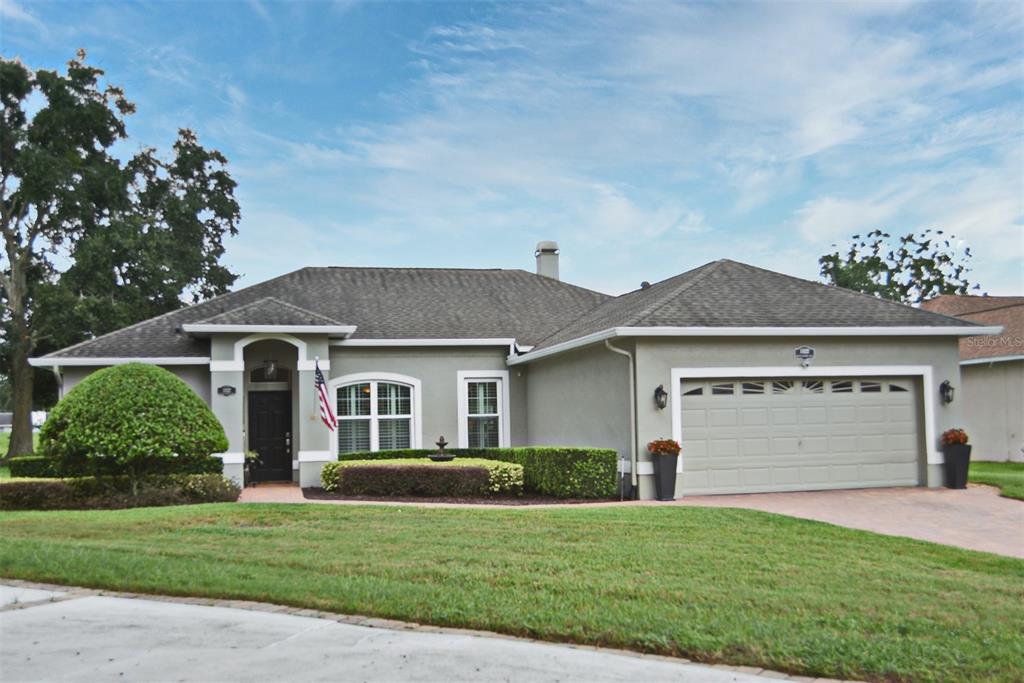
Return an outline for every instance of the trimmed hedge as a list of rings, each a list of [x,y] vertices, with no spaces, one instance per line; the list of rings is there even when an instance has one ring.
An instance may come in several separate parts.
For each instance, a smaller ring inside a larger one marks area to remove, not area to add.
[[[476,458],[459,458],[454,461],[436,463],[426,458],[414,459],[368,460],[354,461],[350,460],[329,463],[324,466],[321,472],[321,479],[324,490],[345,493],[342,481],[349,476],[348,472],[356,468],[373,467],[376,471],[383,467],[407,469],[413,467],[454,468],[482,467],[489,473],[485,494],[521,495],[523,491],[524,471],[522,466],[514,463]],[[429,495],[455,496],[454,492]],[[377,495],[406,495],[394,493],[374,494]]]
[[[90,474],[84,465],[73,467],[58,460],[44,456],[22,456],[9,459],[8,464],[12,477],[31,478],[59,478],[63,476],[84,476]],[[190,458],[179,462],[175,460],[161,462],[156,468],[159,474],[223,474],[223,462],[214,455],[202,458]]]
[[[515,448],[481,449],[447,449],[452,454],[514,463],[524,466],[524,492],[559,498],[614,498],[617,493],[617,452],[613,449],[554,447],[519,447]],[[437,451],[428,449],[408,449],[370,452],[345,453],[339,455],[339,461],[423,458]]]
[[[38,478],[52,478],[57,476],[55,469],[56,460],[42,456],[21,456],[12,458],[8,460],[8,466],[12,477]]]
[[[490,476],[487,468],[480,466],[454,467],[439,467],[434,464],[410,464],[398,466],[382,462],[378,463],[353,463],[334,468],[329,480],[332,484],[330,490],[346,495],[450,497],[481,497],[488,494]]]
[[[0,510],[111,509],[237,501],[241,491],[238,485],[218,474],[194,474],[150,477],[137,482],[137,494],[131,495],[132,482],[126,477],[104,478],[91,477],[0,481]]]
[[[148,475],[187,471],[189,460],[202,460],[227,449],[228,441],[221,425],[203,399],[182,380],[166,369],[141,363],[131,363],[102,369],[89,375],[69,391],[52,410],[40,431],[39,454],[61,461],[63,467],[58,472],[73,473],[84,470],[97,475],[126,475],[137,479]]]

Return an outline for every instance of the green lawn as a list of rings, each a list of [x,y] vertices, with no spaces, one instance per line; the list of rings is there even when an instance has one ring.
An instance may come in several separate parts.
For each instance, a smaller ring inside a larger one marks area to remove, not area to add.
[[[1020,500],[1024,500],[1024,463],[992,462],[974,461],[970,463],[969,478],[971,483],[985,484],[1000,487],[1002,496]]]
[[[485,629],[545,639],[614,646],[708,661],[758,666],[808,675],[890,681],[1024,680],[1024,561],[751,511],[671,507],[507,510],[439,509],[358,506],[225,504],[188,507],[84,512],[24,512],[0,514],[0,576],[154,593],[242,598],[435,624]]]
[[[5,457],[9,446],[10,438],[10,431],[0,431],[0,458]],[[33,432],[33,443],[38,447],[38,432]]]

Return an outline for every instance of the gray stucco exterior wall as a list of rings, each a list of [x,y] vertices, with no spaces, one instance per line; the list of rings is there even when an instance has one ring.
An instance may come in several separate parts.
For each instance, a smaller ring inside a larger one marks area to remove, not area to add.
[[[973,444],[972,459],[1024,462],[1024,360],[974,364],[961,366],[962,386],[958,394],[964,405],[964,426]]]
[[[630,436],[629,359],[610,351],[600,344],[521,365],[513,366],[513,370],[528,369],[527,397],[528,441],[530,445],[579,446],[614,448],[621,458],[628,458]],[[617,345],[626,349],[631,345],[618,340]]]
[[[330,379],[352,374],[382,372],[410,376],[420,381],[422,388],[422,425],[423,447],[431,448],[439,436],[443,435],[450,443],[455,444],[458,432],[458,372],[478,370],[509,371],[510,404],[508,408],[511,446],[527,444],[526,385],[525,373],[519,369],[506,367],[507,348],[427,347],[382,347],[378,348],[333,346],[330,351],[331,366]]]
[[[209,405],[210,399],[210,374],[208,365],[187,365],[185,366],[162,366],[183,380]],[[106,366],[77,366],[73,367],[62,368],[62,377],[61,398],[77,384],[88,375]]]

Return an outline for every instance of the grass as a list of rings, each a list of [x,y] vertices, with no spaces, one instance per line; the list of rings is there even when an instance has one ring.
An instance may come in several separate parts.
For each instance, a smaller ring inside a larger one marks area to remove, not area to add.
[[[5,457],[7,453],[9,445],[11,433],[9,430],[0,431],[0,457]],[[39,440],[39,436],[38,432],[33,432],[33,440],[34,446],[38,447]]]
[[[1024,500],[1024,463],[972,461],[970,465],[969,472],[969,481],[973,483],[992,485],[1000,488],[1002,497]]]
[[[714,662],[757,666],[806,675],[883,681],[1024,680],[1024,561],[752,511],[672,507],[506,510],[434,509],[399,507],[231,504],[118,511],[0,513],[0,576],[141,592],[259,600],[340,612],[497,631],[536,638],[611,646]]]

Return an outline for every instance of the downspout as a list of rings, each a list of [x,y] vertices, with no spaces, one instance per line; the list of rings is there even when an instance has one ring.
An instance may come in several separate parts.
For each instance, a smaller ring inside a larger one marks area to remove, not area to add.
[[[632,352],[613,346],[610,339],[605,339],[605,345],[608,350],[627,357],[629,361],[629,385],[630,407],[630,455],[631,481],[634,499],[639,497],[638,482],[637,445],[635,380],[634,375],[634,358]]]
[[[63,397],[63,378],[60,367],[54,364],[51,368],[56,380],[58,388],[58,401]]]

